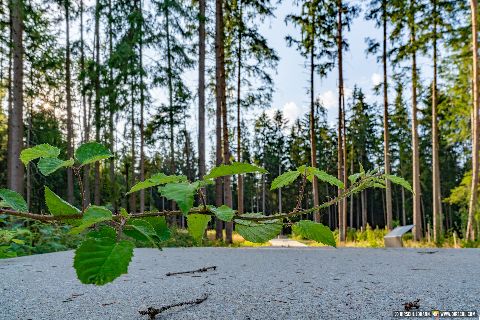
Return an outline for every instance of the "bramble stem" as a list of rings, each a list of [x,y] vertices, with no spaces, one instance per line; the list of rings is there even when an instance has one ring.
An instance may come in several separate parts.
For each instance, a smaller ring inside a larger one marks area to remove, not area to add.
[[[257,217],[243,215],[239,215],[236,209],[233,219],[254,221],[258,222],[288,218],[299,216],[315,212],[328,207],[362,190],[367,186],[366,184],[370,178],[381,177],[380,173],[374,175],[361,178],[342,193],[318,206],[307,209],[301,210],[297,207],[292,211],[288,213]],[[46,222],[51,222],[75,219],[81,219],[83,215],[81,214],[69,215],[44,215],[25,212],[20,212],[13,210],[4,208],[0,208],[0,213]],[[129,214],[129,219],[137,219],[147,217],[163,217],[180,215],[184,214],[178,210],[166,211],[138,213]],[[188,213],[204,214],[213,216],[215,214],[205,205],[203,207],[193,208]],[[126,218],[119,215],[113,215],[112,220],[117,221],[121,221]],[[303,194],[302,190],[299,194]]]

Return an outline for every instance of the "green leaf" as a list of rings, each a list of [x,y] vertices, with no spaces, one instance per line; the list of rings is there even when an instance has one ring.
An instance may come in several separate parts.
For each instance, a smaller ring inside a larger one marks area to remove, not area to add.
[[[128,236],[141,241],[147,241],[151,242],[154,246],[158,246],[155,238],[157,236],[156,232],[154,228],[150,223],[143,219],[133,219],[129,221],[124,230],[124,233]],[[129,226],[132,229],[128,229]]]
[[[114,240],[115,240],[117,235],[115,229],[109,226],[104,226],[101,226],[99,230],[93,230],[88,233],[87,233],[86,237],[89,238],[96,238],[94,239],[101,238],[110,238]]]
[[[235,229],[245,240],[256,243],[264,243],[272,239],[278,235],[282,229],[283,225],[277,222],[275,223],[269,222],[271,223],[258,223],[251,221],[247,221],[247,225],[241,224],[243,222],[247,220],[243,220],[239,221],[237,220],[235,221],[240,222],[235,225]]]
[[[316,168],[309,167],[308,170],[310,175],[312,175],[312,174],[317,177],[320,181],[323,181],[336,186],[341,189],[344,189],[345,187],[344,183],[335,177],[329,174],[322,170],[320,170]]]
[[[322,225],[324,224],[314,222],[309,220],[303,220],[296,223],[292,228],[295,233],[305,238],[327,245],[331,246],[336,247],[336,243],[332,232],[329,227]]]
[[[24,165],[26,165],[31,161],[38,158],[54,158],[58,157],[60,153],[60,149],[56,147],[54,147],[48,144],[42,144],[26,149],[22,150],[20,154],[20,159]]]
[[[79,161],[81,165],[85,165],[113,157],[109,149],[99,143],[95,142],[90,142],[83,144],[76,150],[75,154],[75,158]]]
[[[128,273],[128,266],[133,255],[134,244],[130,241],[123,240],[118,242],[111,238],[107,237],[101,238],[87,238],[75,252],[74,265],[78,278],[82,283],[87,284],[103,285],[107,283],[111,282],[123,274]]]
[[[187,216],[187,218],[188,230],[190,234],[197,242],[201,242],[202,239],[205,231],[211,219],[211,215],[199,214],[191,214]]]
[[[282,174],[273,180],[270,190],[274,190],[291,184],[292,183],[300,176],[301,172],[299,171],[289,171]]]
[[[265,174],[269,172],[263,168],[247,163],[235,162],[229,165],[221,165],[212,169],[209,174],[204,177],[204,180],[218,178],[218,177],[234,175],[238,174],[253,173],[257,172]]]
[[[167,224],[165,217],[147,217],[142,219],[150,223],[153,227],[155,229],[156,235],[160,241],[165,241],[169,239],[171,235],[170,231]]]
[[[57,195],[50,189],[45,185],[45,202],[47,206],[50,213],[55,216],[62,215],[76,215],[81,213],[81,211],[72,205],[65,201]],[[66,220],[65,222],[70,224],[77,225],[82,221],[78,219],[73,219],[71,220]]]
[[[209,209],[214,213],[217,218],[223,221],[228,222],[232,220],[234,216],[235,212],[234,210],[229,207],[225,205],[223,205],[217,208],[213,206],[209,206]]]
[[[193,206],[194,202],[194,196],[199,185],[195,183],[191,184],[186,182],[181,183],[171,183],[159,188],[161,195],[168,199],[176,202],[184,215],[187,215],[189,211]]]
[[[392,183],[397,184],[408,190],[413,193],[412,187],[411,186],[409,182],[401,177],[400,177],[393,175],[385,175],[385,178],[391,181]]]
[[[27,204],[23,198],[20,194],[14,191],[7,189],[0,189],[0,198],[2,198],[5,204],[9,207],[16,211],[23,212],[28,212],[28,209]]]
[[[129,217],[129,215],[126,209],[124,208],[120,208],[120,212],[119,212],[122,217],[128,219]]]
[[[145,180],[145,181],[140,182],[133,186],[127,194],[129,194],[143,189],[164,184],[172,183],[185,182],[187,181],[187,177],[185,176],[170,175],[168,176],[162,173],[159,173],[154,175],[150,178]]]
[[[47,176],[54,172],[63,167],[69,167],[73,166],[74,162],[74,160],[73,159],[67,160],[61,160],[57,158],[41,158],[38,163],[37,165],[41,173],[45,176]]]
[[[72,234],[77,234],[81,232],[87,228],[99,222],[112,220],[112,215],[111,211],[104,207],[96,206],[91,205],[87,208],[82,218],[80,225],[76,227],[71,229],[69,233]]]
[[[10,240],[14,243],[21,245],[24,245],[25,243],[25,241],[23,241],[25,240],[15,239]]]
[[[360,172],[358,173],[356,173],[349,176],[348,179],[352,184],[356,182],[363,174]]]

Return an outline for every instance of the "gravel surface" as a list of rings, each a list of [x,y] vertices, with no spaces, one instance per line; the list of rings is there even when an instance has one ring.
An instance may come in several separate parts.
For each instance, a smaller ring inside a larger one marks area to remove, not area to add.
[[[136,249],[128,274],[105,286],[82,285],[77,279],[72,264],[73,251],[0,260],[0,293],[1,300],[0,319],[148,319],[137,312],[151,306],[159,308],[167,305],[208,296],[202,304],[173,308],[157,316],[157,319],[391,319],[395,310],[403,310],[403,303],[419,299],[420,310],[480,310],[480,249],[403,249],[317,248],[266,248],[179,248],[159,250],[149,249]],[[187,271],[216,265],[217,269],[202,273],[166,276],[168,272]]]

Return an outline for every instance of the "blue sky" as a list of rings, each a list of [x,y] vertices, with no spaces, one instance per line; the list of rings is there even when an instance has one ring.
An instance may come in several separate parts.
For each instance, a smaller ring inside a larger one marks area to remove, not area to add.
[[[284,19],[286,15],[297,11],[299,9],[286,1],[277,7],[276,18],[262,25],[261,30],[268,40],[270,45],[276,50],[281,59],[279,63],[277,73],[274,77],[276,91],[273,98],[273,109],[282,110],[291,122],[308,111],[309,97],[307,90],[309,78],[308,70],[305,66],[305,61],[294,48],[289,48],[286,44],[285,38],[286,34],[297,35],[299,31],[292,26],[285,24]],[[373,22],[363,20],[364,12],[361,12],[358,18],[354,19],[351,31],[344,33],[350,44],[350,50],[344,53],[344,68],[345,90],[347,99],[355,84],[363,89],[369,100],[374,101],[372,87],[382,81],[382,66],[376,62],[376,58],[372,56],[367,57],[365,53],[366,46],[365,41],[366,37],[381,39],[381,32],[375,28]],[[335,67],[325,79],[316,78],[315,95],[320,97],[324,105],[328,109],[329,122],[333,124],[337,116],[338,94],[338,71]]]

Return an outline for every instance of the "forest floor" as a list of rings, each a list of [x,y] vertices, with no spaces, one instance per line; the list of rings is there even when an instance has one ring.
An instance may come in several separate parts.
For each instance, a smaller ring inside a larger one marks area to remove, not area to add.
[[[404,304],[418,300],[419,310],[480,310],[480,271],[480,249],[422,249],[306,248],[286,248],[260,247],[251,248],[168,248],[161,251],[154,249],[136,249],[128,274],[104,286],[82,285],[77,279],[72,264],[73,251],[71,251],[0,260],[0,289],[2,300],[0,319],[149,319],[138,312],[149,307],[160,308],[171,304],[198,299],[207,299],[197,304],[172,308],[158,315],[157,319],[391,319],[394,312],[404,310]],[[193,270],[216,266],[204,272],[167,276],[167,273]]]

